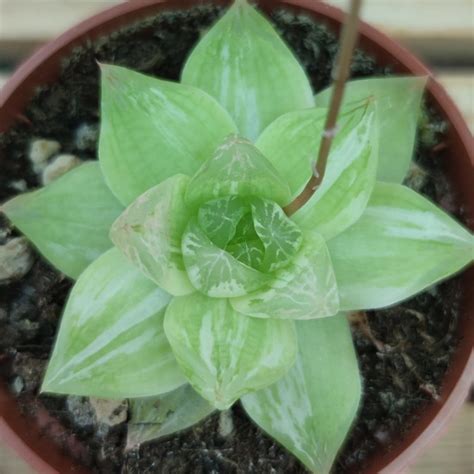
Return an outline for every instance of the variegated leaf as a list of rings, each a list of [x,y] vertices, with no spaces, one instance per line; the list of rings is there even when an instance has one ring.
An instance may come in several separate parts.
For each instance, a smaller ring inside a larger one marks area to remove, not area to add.
[[[286,216],[282,209],[272,201],[257,199],[253,199],[251,205],[255,231],[260,238],[265,248],[265,252],[261,270],[272,272],[284,267],[290,262],[300,247],[302,242],[302,235],[300,230],[296,224]]]
[[[196,393],[190,385],[186,384],[173,391],[160,396],[130,400],[131,418],[128,423],[127,438],[127,449],[132,449],[148,441],[162,438],[190,427],[210,415],[215,409],[211,404]]]
[[[379,127],[379,140],[380,144],[377,175],[378,180],[385,181],[402,182],[407,173],[414,151],[415,139],[420,109],[421,100],[427,77],[388,77],[384,78],[373,78],[350,81],[346,84],[343,104],[348,105],[353,101],[374,98],[377,112]],[[325,107],[329,106],[332,88],[328,88],[316,95],[316,105]]]
[[[272,200],[282,205],[287,204],[291,198],[288,186],[272,165],[251,142],[234,135],[228,138],[202,166],[193,177],[189,185],[186,196],[187,201],[191,204],[202,204],[210,200],[231,195],[250,196],[254,195]]]
[[[279,116],[289,111],[314,106],[310,84],[303,69],[268,21],[243,0],[237,0],[227,12],[200,41],[186,62],[182,76],[183,83],[194,85],[204,90],[216,98],[231,115],[237,124],[241,134],[253,141],[267,125]]]
[[[192,219],[183,235],[182,244],[182,250],[184,261],[189,278],[194,287],[208,296],[218,298],[241,296],[260,288],[270,280],[269,276],[244,264],[231,255],[228,251],[221,249],[212,243],[200,227],[196,219]]]
[[[176,174],[193,174],[212,153],[228,134],[236,131],[236,127],[227,112],[211,97],[199,89],[189,86],[157,79],[118,66],[102,65],[101,127],[99,147],[99,157],[106,181],[113,192],[123,204],[128,205],[141,194],[162,181]]]
[[[280,174],[284,176],[289,186],[293,198],[299,194],[311,176],[313,164],[316,159],[327,113],[327,108],[313,108],[308,110],[293,111],[280,116],[266,128],[258,138],[255,145],[267,158]]]
[[[350,429],[356,415],[361,395],[361,383],[356,356],[348,323],[344,315],[316,320],[296,322],[299,350],[296,363],[284,377],[274,384],[260,391],[246,395],[242,399],[243,406],[252,419],[271,436],[298,458],[313,473],[328,474],[333,466],[334,460]]]
[[[335,277],[328,251],[325,242],[319,234],[307,232],[304,236],[303,246],[290,264],[277,272],[274,280],[263,289],[240,298],[233,298],[229,301],[237,311],[253,317],[287,319],[310,319],[331,316],[339,312],[339,299]]]
[[[77,278],[86,267],[106,250],[113,246],[109,238],[109,227],[122,211],[123,207],[106,186],[98,162],[89,162],[77,167],[47,186],[36,191],[19,195],[6,203],[0,208],[18,229],[26,235],[38,249],[41,254],[58,269],[72,278]]]
[[[257,240],[252,240],[235,243],[229,245],[225,248],[232,256],[244,264],[253,268],[259,268],[262,266],[265,253],[265,249],[262,243],[259,239]]]
[[[406,299],[439,281],[451,275],[473,261],[474,255],[474,237],[463,227],[425,198],[406,187],[401,185],[385,183],[378,183],[364,213],[358,222],[328,243],[337,279],[341,301],[341,308],[345,310],[367,309],[385,307]]]
[[[147,279],[126,260],[117,249],[111,249],[100,257],[83,272],[72,291],[65,309],[56,342],[46,373],[42,388],[43,392],[80,395],[115,399],[151,396],[170,391],[185,383],[163,330],[164,311],[171,297]]]
[[[293,321],[267,320],[247,317],[233,310],[228,300],[211,298],[196,293],[192,295],[175,298],[168,307],[165,318],[165,331],[182,371],[196,391],[218,409],[226,409],[245,393],[265,387],[282,377],[294,363],[297,347]]]
[[[134,201],[113,224],[110,235],[115,244],[131,262],[135,264],[144,274],[158,285],[173,295],[181,295],[193,292],[194,288],[191,284],[187,275],[181,252],[181,238],[184,230],[192,213],[184,201],[184,195],[189,179],[186,175],[175,175],[149,190]]]
[[[249,206],[249,212],[242,217],[237,226],[235,234],[229,244],[234,244],[256,240],[260,240],[255,230],[254,226],[253,217]]]
[[[292,218],[300,227],[316,231],[328,239],[341,232],[359,218],[365,207],[374,186],[377,162],[378,142],[378,133],[375,118],[375,109],[373,103],[363,102],[346,108],[341,115],[337,134],[333,142],[323,182],[314,195]],[[310,109],[287,114],[279,119],[267,128],[257,142],[257,147],[267,156],[281,174],[289,180],[292,191],[296,194],[300,192],[312,174],[312,163],[316,159],[324,128],[324,113],[319,109]]]
[[[235,235],[237,227],[241,219],[248,211],[248,203],[238,196],[233,196],[210,201],[200,207],[198,215],[198,222],[200,226],[213,243],[221,248],[225,247]]]

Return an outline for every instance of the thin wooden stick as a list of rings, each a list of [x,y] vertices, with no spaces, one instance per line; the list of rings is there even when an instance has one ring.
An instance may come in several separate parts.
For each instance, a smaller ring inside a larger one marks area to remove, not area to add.
[[[337,119],[344,95],[345,84],[349,76],[352,57],[358,33],[359,16],[362,0],[352,0],[350,11],[348,14],[343,31],[341,45],[335,67],[333,71],[334,84],[328,113],[315,167],[314,166],[313,174],[303,190],[289,205],[284,208],[285,213],[289,216],[293,214],[305,204],[311,197],[322,183],[325,173],[328,158],[334,136],[337,134]]]

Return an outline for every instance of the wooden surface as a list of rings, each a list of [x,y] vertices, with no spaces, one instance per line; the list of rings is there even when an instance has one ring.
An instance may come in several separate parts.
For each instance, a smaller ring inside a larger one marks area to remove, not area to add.
[[[472,131],[474,130],[474,0],[365,0],[363,18],[377,26],[404,44],[434,67],[438,78],[458,105]],[[0,87],[8,76],[10,67],[28,55],[39,45],[56,36],[74,24],[103,9],[115,4],[117,0],[0,0]],[[474,444],[474,405],[466,404],[441,438],[421,456],[419,460],[409,469],[408,474],[474,474],[473,448]],[[32,470],[5,446],[0,444],[0,474],[32,474]],[[331,0],[327,2],[340,7],[346,6],[346,0]]]

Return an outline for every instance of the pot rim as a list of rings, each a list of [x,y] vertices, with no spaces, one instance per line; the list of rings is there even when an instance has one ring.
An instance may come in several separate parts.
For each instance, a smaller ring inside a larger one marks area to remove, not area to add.
[[[54,40],[44,45],[20,66],[0,91],[0,116],[6,115],[0,126],[0,132],[5,131],[22,119],[21,111],[33,96],[35,85],[51,82],[44,63],[53,61],[53,57],[66,54],[89,37],[95,38],[108,33],[112,30],[164,9],[184,9],[197,4],[207,3],[228,4],[227,0],[136,0],[119,4],[100,12],[71,28]],[[455,373],[445,374],[441,399],[438,404],[427,409],[431,414],[422,414],[419,421],[410,429],[410,434],[418,426],[417,432],[391,452],[384,454],[370,464],[367,472],[390,474],[400,473],[431,443],[440,435],[448,422],[461,407],[468,394],[474,371],[474,356],[469,348],[474,340],[474,329],[468,320],[473,318],[474,296],[463,303],[471,308],[470,313],[465,315],[462,349],[457,348],[457,358],[453,354],[451,364],[456,367]],[[464,154],[471,166],[471,173],[457,172],[456,177],[461,184],[472,183],[474,174],[474,155],[471,134],[458,109],[428,68],[405,48],[365,22],[360,21],[360,42],[374,48],[383,56],[388,56],[398,63],[399,69],[410,74],[429,76],[427,91],[453,129],[454,146],[463,149]],[[39,455],[37,440],[18,432],[28,430],[26,423],[22,429],[15,430],[3,416],[14,404],[0,383],[0,440],[11,446],[20,456],[39,472],[47,474],[73,472],[78,473],[87,472],[58,451],[54,456],[54,464],[63,466],[60,472],[45,460],[44,448]],[[345,15],[341,10],[318,1],[310,0],[256,0],[265,10],[273,10],[277,5],[305,11],[310,15],[326,18],[337,31]],[[467,271],[465,290],[474,282],[474,267]],[[474,192],[466,192],[463,201],[470,200],[474,205]],[[48,69],[58,69],[57,59]],[[133,20],[127,19],[127,14],[137,14]],[[450,387],[444,387],[447,378],[451,380]],[[376,452],[370,458],[377,458]],[[459,164],[452,168],[462,168]],[[66,464],[70,470],[64,471]],[[451,365],[447,372],[453,371]]]

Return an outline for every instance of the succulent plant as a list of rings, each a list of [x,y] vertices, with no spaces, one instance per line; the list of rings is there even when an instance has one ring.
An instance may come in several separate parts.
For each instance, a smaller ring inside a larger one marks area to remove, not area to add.
[[[304,71],[268,21],[244,1],[237,1],[200,41],[184,66],[181,83],[171,83],[113,65],[102,65],[101,125],[98,162],[85,163],[38,191],[18,196],[2,206],[2,210],[56,268],[77,280],[68,299],[42,389],[46,392],[131,400],[129,447],[191,426],[216,409],[225,410],[239,399],[252,419],[314,472],[328,472],[355,418],[361,395],[361,379],[346,314],[355,310],[381,308],[403,300],[458,271],[473,260],[473,235],[428,200],[402,185],[412,158],[419,109],[425,78],[398,77],[349,81],[323,184],[305,205],[289,217],[283,209],[297,196],[313,172],[313,162],[323,134],[330,90],[314,95]]]

